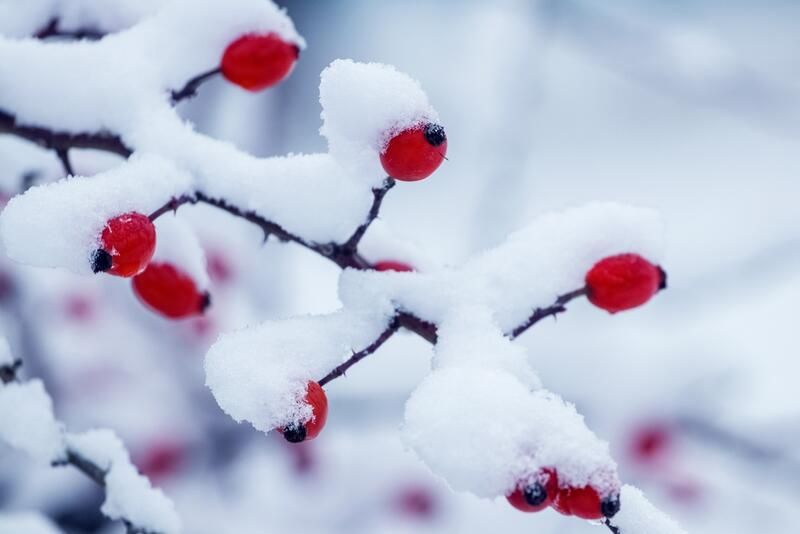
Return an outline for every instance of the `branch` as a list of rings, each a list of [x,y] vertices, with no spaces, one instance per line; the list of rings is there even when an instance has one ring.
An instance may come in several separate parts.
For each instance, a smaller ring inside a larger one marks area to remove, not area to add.
[[[192,78],[179,90],[171,92],[171,102],[174,105],[185,99],[188,99],[196,96],[198,88],[205,82],[221,73],[221,68],[217,68],[198,75]]]
[[[361,351],[356,352],[347,360],[335,368],[318,382],[320,386],[324,386],[331,381],[345,374],[347,370],[359,361],[369,355],[373,353],[397,332],[400,327],[399,320],[395,317],[390,323],[388,327],[381,333],[375,341]]]
[[[46,39],[56,37],[66,39],[80,40],[81,39],[98,40],[104,37],[105,33],[101,31],[87,28],[82,28],[74,30],[63,30],[59,29],[59,18],[52,18],[49,23],[34,34],[34,37],[38,39]]]
[[[622,530],[618,527],[612,524],[610,519],[606,518],[603,522],[603,525],[607,527],[612,533],[617,534],[622,534]]]
[[[387,177],[381,187],[372,189],[373,197],[373,203],[369,211],[366,221],[358,227],[351,237],[347,240],[343,246],[345,250],[352,251],[356,250],[361,240],[372,223],[378,216],[382,203],[383,199],[390,189],[394,187],[396,183],[393,178]]]
[[[586,286],[568,293],[559,296],[553,304],[544,308],[536,308],[530,317],[523,323],[512,330],[508,335],[512,340],[516,338],[542,319],[551,316],[555,317],[558,314],[566,311],[566,304],[575,299],[581,297],[586,296],[587,292]]]
[[[92,149],[104,151],[116,154],[126,158],[131,155],[133,151],[123,143],[120,137],[109,132],[89,133],[75,133],[54,131],[47,128],[19,124],[14,115],[0,109],[0,134],[10,134],[32,142],[43,148],[63,152],[73,148],[82,149]]]
[[[21,368],[22,364],[21,360],[16,359],[9,365],[0,366],[0,381],[2,384],[6,384],[17,381],[18,378],[17,373],[20,368]]]

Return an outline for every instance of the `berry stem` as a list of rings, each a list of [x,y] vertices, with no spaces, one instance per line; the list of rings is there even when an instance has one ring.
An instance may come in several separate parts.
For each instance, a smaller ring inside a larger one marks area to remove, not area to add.
[[[174,106],[181,101],[196,96],[198,88],[205,82],[221,74],[221,69],[218,67],[200,74],[188,80],[184,86],[179,90],[171,92],[171,102]]]
[[[623,534],[621,529],[618,527],[612,524],[610,519],[606,518],[603,522],[603,523],[612,533],[617,534]]]
[[[384,197],[390,189],[394,187],[396,183],[393,178],[387,177],[381,187],[372,189],[373,197],[373,203],[368,214],[367,218],[363,224],[358,227],[351,237],[347,240],[343,246],[344,250],[355,252],[361,240],[372,223],[378,216],[382,203]]]
[[[389,325],[378,337],[375,341],[365,348],[358,352],[354,352],[351,357],[328,373],[325,377],[318,381],[319,386],[323,386],[336,378],[345,374],[347,370],[359,361],[369,355],[373,353],[397,332],[400,327],[400,321],[395,317],[389,324]]]
[[[508,335],[512,340],[515,339],[539,321],[550,316],[554,317],[558,314],[567,311],[566,305],[573,300],[587,295],[586,286],[564,294],[558,297],[552,305],[542,308],[536,308],[527,320],[512,330]]]

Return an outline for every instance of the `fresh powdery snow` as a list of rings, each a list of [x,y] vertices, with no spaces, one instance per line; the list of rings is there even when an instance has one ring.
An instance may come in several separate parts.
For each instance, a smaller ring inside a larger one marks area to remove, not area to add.
[[[40,380],[32,380],[24,383],[11,382],[0,386],[0,440],[29,455],[38,462],[47,464],[64,457],[65,451],[61,425],[54,417],[52,401]]]
[[[639,489],[629,485],[624,485],[621,492],[621,510],[614,518],[614,524],[619,527],[622,534],[687,534],[687,532],[668,516],[660,511],[647,500]]]

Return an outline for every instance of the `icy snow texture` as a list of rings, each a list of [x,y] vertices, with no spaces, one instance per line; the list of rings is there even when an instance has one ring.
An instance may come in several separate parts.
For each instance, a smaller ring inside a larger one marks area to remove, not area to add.
[[[656,508],[647,500],[639,489],[626,484],[622,489],[621,496],[621,510],[613,519],[613,523],[618,526],[623,534],[631,533],[664,534],[687,534],[687,532],[668,516]]]
[[[152,262],[164,262],[173,265],[191,277],[201,291],[209,286],[209,279],[206,267],[205,255],[196,235],[188,224],[179,217],[167,214],[157,219],[155,224],[157,232],[157,244]]]
[[[10,514],[0,513],[0,534],[60,534],[61,532],[50,520],[40,515],[33,513],[16,513]]]
[[[511,342],[506,334],[527,319],[535,308],[551,305],[557,296],[583,286],[585,273],[602,257],[625,252],[639,253],[655,262],[660,262],[661,230],[659,219],[652,211],[613,204],[594,204],[542,217],[509,237],[507,241],[467,262],[462,268],[416,273],[402,273],[346,270],[341,275],[339,293],[344,308],[331,315],[272,321],[261,326],[223,336],[209,351],[206,362],[207,382],[221,407],[238,420],[249,420],[256,428],[267,430],[309,414],[301,402],[305,381],[322,377],[354,350],[363,349],[379,336],[395,309],[406,311],[437,324],[439,337],[432,364],[433,372],[418,388],[407,403],[404,436],[410,446],[455,488],[486,497],[506,494],[519,481],[533,476],[540,467],[556,467],[563,484],[578,487],[590,484],[606,495],[621,487],[606,443],[593,436],[573,407],[543,388],[522,347]]]
[[[190,178],[179,192],[192,193],[196,188],[211,197],[222,198],[244,210],[256,212],[306,240],[321,243],[346,240],[363,221],[372,203],[371,188],[384,180],[378,155],[387,135],[398,128],[437,117],[417,83],[389,66],[337,61],[324,71],[322,84],[323,132],[332,148],[330,153],[257,159],[229,144],[198,133],[178,116],[169,101],[169,90],[181,88],[188,79],[217,67],[226,45],[244,33],[273,31],[303,47],[303,42],[286,15],[271,2],[260,0],[173,0],[137,25],[96,42],[57,43],[0,38],[0,79],[13,79],[15,83],[0,85],[0,108],[14,113],[20,123],[47,127],[60,131],[97,133],[105,130],[120,135],[125,144],[153,166],[128,170],[135,158],[104,174],[110,182],[137,176],[147,185],[163,179],[165,184],[127,202],[128,208],[146,212],[154,197],[165,203],[178,184],[169,178],[184,171]],[[82,203],[84,179],[67,181],[47,195],[38,190],[22,195],[12,206],[15,213],[0,221],[12,258],[38,266],[59,266],[86,273],[94,234],[105,211],[121,211],[120,197],[109,190],[95,192],[98,206]],[[46,244],[54,227],[67,229],[57,244]],[[60,101],[57,111],[44,103]],[[22,228],[29,218],[35,222],[32,228]]]
[[[61,426],[54,417],[52,401],[40,380],[33,380],[23,383],[13,382],[0,386],[0,439],[15,448],[30,455],[36,461],[47,464],[64,457],[65,452]]]
[[[114,433],[108,430],[95,430],[79,434],[67,434],[67,442],[71,450],[94,463],[106,472],[105,479],[106,498],[100,510],[111,519],[125,519],[149,531],[170,534],[180,532],[181,524],[173,505],[160,489],[153,488],[148,479],[138,473],[131,463],[128,453],[121,442]]]
[[[54,183],[33,187],[26,194],[13,198],[0,215],[0,230],[8,256],[19,262],[48,267],[65,267],[77,273],[91,274],[91,254],[99,245],[99,237],[107,221],[115,216],[132,211],[148,214],[164,204],[166,200],[183,192],[189,187],[190,179],[188,175],[162,158],[154,156],[132,157],[125,166],[91,177],[66,178]]]

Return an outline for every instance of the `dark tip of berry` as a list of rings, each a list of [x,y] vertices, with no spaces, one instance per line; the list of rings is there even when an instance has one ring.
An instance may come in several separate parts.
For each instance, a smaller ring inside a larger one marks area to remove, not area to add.
[[[201,297],[200,301],[199,310],[202,313],[206,311],[210,306],[212,301],[209,292],[204,292]]]
[[[298,45],[294,44],[293,45],[293,50],[294,48],[296,58],[299,58],[301,51],[300,47]]]
[[[425,137],[429,144],[433,146],[438,146],[442,144],[446,141],[446,136],[444,128],[440,125],[433,123],[427,123],[424,128],[424,133]]]
[[[527,486],[524,490],[524,494],[525,500],[529,505],[534,506],[538,506],[545,502],[547,498],[547,493],[545,488],[541,484],[537,482],[531,486]]]
[[[614,495],[603,500],[601,504],[601,512],[605,518],[611,518],[619,512],[621,505],[619,495]]]
[[[667,288],[667,275],[666,271],[659,266],[657,266],[660,276],[660,280],[658,288],[659,290],[663,290]]]
[[[109,270],[112,266],[112,256],[106,251],[102,249],[96,249],[92,255],[91,260],[91,266],[93,273],[103,272]]]
[[[291,423],[285,427],[283,431],[283,435],[286,440],[291,443],[298,443],[303,442],[306,438],[307,432],[306,427],[302,424]]]

